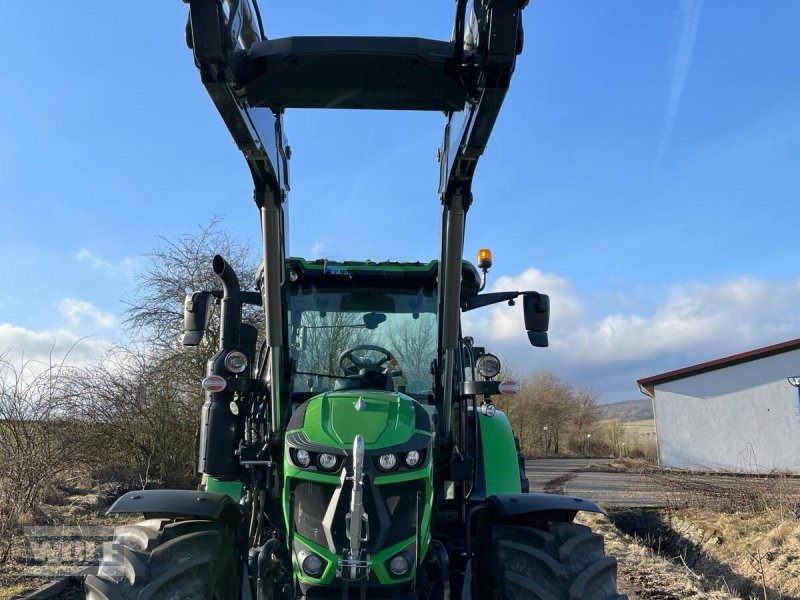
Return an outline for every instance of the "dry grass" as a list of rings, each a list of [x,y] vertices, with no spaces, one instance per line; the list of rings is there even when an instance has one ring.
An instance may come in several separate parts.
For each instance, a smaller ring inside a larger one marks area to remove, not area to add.
[[[605,534],[608,553],[618,556],[621,588],[626,587],[632,598],[740,598],[744,600],[800,600],[800,481],[785,475],[742,477],[720,474],[698,474],[654,470],[649,474],[670,490],[666,495],[668,508],[659,511],[643,509],[615,510],[610,519],[594,515],[581,517]]]
[[[739,598],[723,588],[710,588],[702,576],[680,563],[666,558],[639,539],[620,532],[606,516],[590,513],[582,513],[577,520],[591,527],[604,535],[607,553],[616,557],[618,561],[618,580],[620,592],[629,594],[631,599],[672,600],[696,599],[701,600],[732,600]]]
[[[702,545],[704,553],[697,565],[709,578],[724,579],[731,588],[738,590],[742,597],[765,598],[765,590],[767,600],[800,597],[800,521],[793,514],[773,508],[759,513],[747,512],[728,513],[714,512],[698,508],[688,508],[673,515],[670,521],[674,529],[681,531],[689,537],[704,541]]]
[[[34,513],[23,515],[15,521],[13,528],[9,528],[7,542],[10,551],[7,561],[0,568],[0,600],[8,600],[17,598],[53,581],[52,576],[43,576],[48,569],[46,562],[41,568],[37,567],[36,577],[26,566],[24,540],[22,532],[22,526],[57,526],[61,525],[80,526],[118,525],[137,520],[137,515],[129,515],[105,516],[105,510],[111,502],[124,491],[114,484],[90,484],[85,480],[80,482],[86,486],[64,484],[54,489]],[[47,555],[47,546],[36,546],[34,542],[33,550],[41,557]],[[64,565],[64,557],[60,555],[53,557],[53,565]],[[96,552],[100,542],[91,542],[90,553]],[[61,552],[62,548],[55,547],[55,552]]]
[[[800,503],[800,481],[785,474],[777,473],[758,476],[736,476],[728,474],[714,473],[703,474],[682,472],[677,470],[658,470],[649,475],[658,480],[663,488],[669,490],[665,497],[669,507],[677,509],[690,508],[702,509],[722,513],[736,513],[759,514],[774,511],[784,514],[790,514]]]
[[[28,586],[21,584],[14,584],[4,587],[0,587],[0,600],[10,600],[19,597],[20,595],[28,590]]]

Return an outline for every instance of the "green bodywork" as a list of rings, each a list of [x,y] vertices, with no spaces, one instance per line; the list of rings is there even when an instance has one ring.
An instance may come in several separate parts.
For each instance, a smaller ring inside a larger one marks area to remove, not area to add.
[[[364,438],[366,450],[375,449],[407,442],[415,432],[415,411],[412,398],[398,392],[382,392],[374,390],[346,391],[324,393],[309,400],[306,410],[303,431],[311,442],[334,448],[351,449],[356,434],[361,434]],[[355,405],[361,398],[366,406],[363,410],[356,410]]]
[[[385,272],[409,272],[426,273],[432,271],[438,264],[438,260],[432,260],[426,263],[418,262],[414,263],[402,262],[384,262],[378,263],[370,261],[351,261],[335,262],[322,259],[310,261],[300,257],[291,257],[287,261],[290,267],[295,266],[299,267],[305,271],[315,271],[335,274],[336,270],[359,271],[379,270]],[[466,264],[472,264],[467,261],[462,261]]]
[[[480,450],[483,456],[484,477],[487,496],[495,494],[521,493],[521,480],[516,447],[511,426],[506,415],[501,411],[497,410],[492,418],[478,412],[481,441]]]
[[[415,400],[401,393],[372,390],[349,390],[323,393],[307,401],[302,427],[287,431],[287,437],[296,432],[302,432],[310,444],[341,451],[352,451],[354,437],[360,433],[364,439],[367,458],[375,456],[381,449],[404,444],[417,434],[428,438],[424,445],[428,458],[416,469],[384,473],[371,468],[366,475],[364,483],[379,486],[417,480],[423,481],[424,492],[420,506],[419,523],[419,540],[413,536],[371,553],[372,570],[377,581],[384,584],[395,584],[413,580],[416,575],[416,567],[426,554],[431,539],[432,483],[433,473],[431,455],[432,431],[417,428]],[[307,480],[340,488],[344,483],[345,472],[325,473],[295,466],[291,460],[288,444],[284,460],[283,500],[287,531],[292,530],[290,493],[292,480]],[[327,563],[322,573],[317,578],[306,576],[299,567],[297,556],[293,551],[292,560],[296,577],[305,583],[333,584],[342,548],[333,553],[328,547],[319,545],[294,532],[293,540],[319,556]],[[389,574],[388,563],[392,557],[403,550],[407,550],[418,559],[405,577],[396,577]],[[364,403],[360,410],[355,407],[360,400]]]
[[[205,491],[210,492],[228,495],[231,499],[238,503],[243,495],[243,483],[239,480],[229,481],[231,480],[223,480],[209,476],[206,481]]]
[[[288,268],[310,274],[341,275],[350,272],[359,274],[380,273],[387,276],[399,276],[424,277],[429,276],[430,282],[435,286],[438,274],[439,260],[433,260],[426,262],[398,262],[348,261],[336,262],[323,259],[311,261],[298,257],[290,257],[287,261]],[[480,281],[480,275],[477,269],[470,261],[462,260],[462,285],[470,289],[472,294],[477,294]]]

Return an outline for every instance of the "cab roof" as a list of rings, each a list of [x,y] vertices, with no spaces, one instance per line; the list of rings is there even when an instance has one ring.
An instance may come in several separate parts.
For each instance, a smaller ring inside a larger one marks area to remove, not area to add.
[[[439,261],[433,260],[426,263],[418,262],[398,262],[394,261],[374,262],[370,260],[360,261],[346,261],[340,262],[321,259],[310,261],[297,257],[292,257],[287,260],[287,267],[297,276],[292,285],[312,284],[323,287],[338,287],[344,284],[350,286],[376,287],[427,288],[432,289],[436,287],[439,269]],[[462,274],[461,297],[477,295],[480,287],[480,276],[478,270],[469,261],[462,261]]]

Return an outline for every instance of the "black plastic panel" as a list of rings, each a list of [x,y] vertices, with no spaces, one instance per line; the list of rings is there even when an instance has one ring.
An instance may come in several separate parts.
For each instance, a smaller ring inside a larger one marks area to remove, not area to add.
[[[186,490],[141,490],[127,493],[117,499],[108,511],[108,514],[141,513],[152,514],[174,514],[219,520],[227,508],[236,506],[229,496],[223,494]]]
[[[527,493],[529,494],[499,494],[491,496],[487,499],[495,506],[498,513],[504,517],[537,512],[552,511],[583,511],[605,513],[598,505],[588,499],[552,494]]]
[[[250,105],[274,108],[350,108],[396,110],[426,110],[446,112],[463,110],[467,98],[463,84],[454,77],[451,65],[455,51],[453,42],[405,37],[323,37],[299,36],[260,41],[253,45],[250,52],[245,88]]]

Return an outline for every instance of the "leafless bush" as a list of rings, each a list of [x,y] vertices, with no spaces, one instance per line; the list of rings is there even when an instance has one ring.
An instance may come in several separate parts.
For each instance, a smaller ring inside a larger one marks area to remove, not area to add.
[[[645,441],[635,441],[625,444],[625,448],[622,454],[623,457],[638,460],[642,460],[655,465],[658,464],[658,452],[655,440],[649,440]]]
[[[73,368],[67,366],[64,358],[58,362],[52,360],[47,364],[24,360],[18,365],[12,362],[6,353],[0,356],[0,482],[0,564],[4,563],[10,555],[15,533],[23,523],[32,519],[42,503],[52,492],[59,478],[85,461],[84,445],[86,429],[76,419],[77,398]]]
[[[96,365],[83,372],[82,414],[92,425],[91,447],[99,459],[94,464],[96,474],[129,485],[143,488],[161,486],[183,487],[190,484],[196,476],[195,459],[195,437],[202,398],[200,380],[188,381],[161,354],[146,351],[118,348]]]

